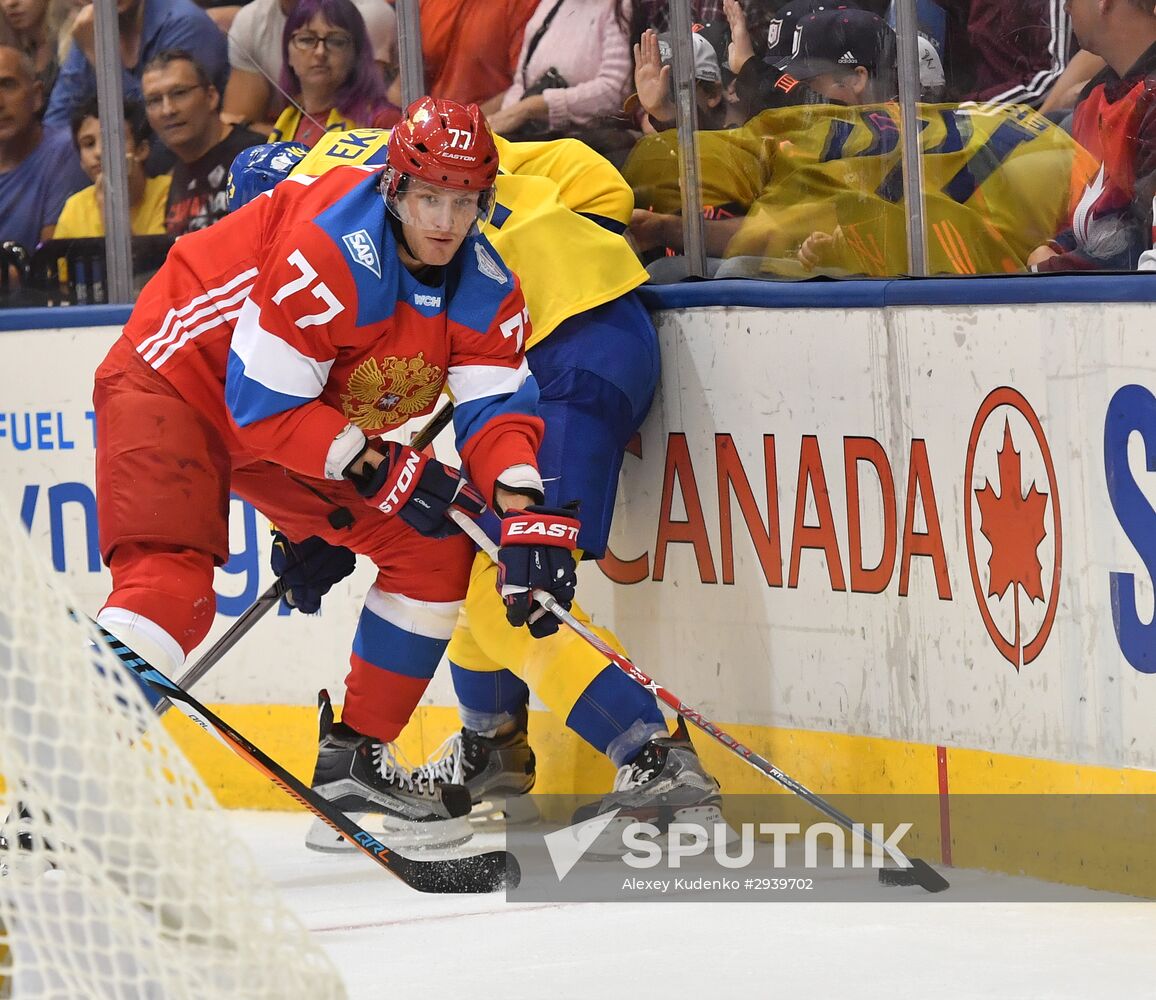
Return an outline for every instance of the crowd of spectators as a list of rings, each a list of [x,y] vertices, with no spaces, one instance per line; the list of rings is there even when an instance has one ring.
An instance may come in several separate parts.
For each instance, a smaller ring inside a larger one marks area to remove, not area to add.
[[[964,273],[1133,268],[1150,247],[1156,164],[1156,0],[917,0],[919,109],[931,270]],[[709,274],[759,276],[898,274],[907,270],[894,3],[882,0],[691,0],[694,98],[699,134],[701,188]],[[134,235],[179,235],[211,225],[226,213],[228,167],[240,149],[290,138],[311,147],[325,131],[390,126],[402,115],[396,12],[388,0],[117,0],[131,230]],[[429,94],[480,104],[493,130],[512,141],[579,137],[618,166],[636,192],[636,213],[627,235],[656,280],[681,275],[682,221],[671,24],[667,0],[420,0],[422,47]],[[45,241],[101,236],[105,229],[93,6],[83,0],[0,0],[0,241],[33,250]]]

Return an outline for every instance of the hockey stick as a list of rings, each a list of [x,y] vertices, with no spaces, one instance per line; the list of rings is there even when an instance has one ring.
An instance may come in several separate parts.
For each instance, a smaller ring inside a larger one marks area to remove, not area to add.
[[[737,755],[758,771],[800,797],[873,847],[881,847],[862,824],[857,824],[845,814],[778,768],[768,760],[730,736],[696,710],[641,671],[631,660],[620,654],[599,637],[545,591],[534,590],[534,598],[548,611],[640,685],[652,693],[677,713]],[[926,862],[916,858],[908,858],[911,868],[879,869],[879,880],[885,884],[898,885],[917,884],[932,894],[949,888],[949,882]],[[477,523],[466,515],[452,508],[447,513],[477,545],[496,562],[498,557],[498,548]]]
[[[187,690],[197,683],[287,592],[289,588],[280,577],[254,601],[202,656],[177,679],[176,686]],[[410,446],[420,451],[430,445],[451,420],[454,408],[453,401],[447,401],[414,436]],[[162,717],[173,705],[167,698],[162,698],[155,706],[155,712]]]
[[[435,893],[481,893],[516,887],[520,880],[520,869],[515,858],[506,851],[493,851],[454,859],[418,861],[400,855],[379,841],[311,788],[303,783],[200,702],[140,657],[116,637],[98,624],[88,620],[123,665],[149,686],[166,697],[198,726],[244,759],[379,865],[417,891]]]

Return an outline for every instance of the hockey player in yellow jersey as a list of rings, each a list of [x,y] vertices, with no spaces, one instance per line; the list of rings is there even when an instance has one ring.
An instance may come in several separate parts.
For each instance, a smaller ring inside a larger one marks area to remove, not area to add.
[[[651,319],[633,291],[648,277],[622,235],[633,211],[633,194],[610,163],[576,140],[511,144],[496,136],[500,165],[495,208],[483,231],[521,281],[528,308],[527,360],[540,387],[540,414],[547,428],[538,458],[547,496],[533,499],[552,508],[579,501],[579,557],[598,558],[605,554],[622,455],[649,408],[659,373],[658,340]],[[477,555],[465,604],[447,651],[464,727],[420,770],[427,779],[465,781],[475,802],[495,800],[528,791],[534,783],[534,758],[526,734],[529,689],[572,729],[621,768],[608,804],[625,810],[657,804],[655,789],[662,787],[662,805],[717,808],[718,785],[702,768],[683,726],[671,737],[654,697],[548,615],[523,630],[510,626],[497,591],[497,567],[485,554]],[[387,132],[365,129],[325,135],[292,171],[296,174],[317,174],[341,164],[373,165],[382,162]],[[273,154],[256,146],[233,165],[233,198],[243,204],[286,172],[261,167]],[[613,647],[626,652],[611,632],[594,628]]]

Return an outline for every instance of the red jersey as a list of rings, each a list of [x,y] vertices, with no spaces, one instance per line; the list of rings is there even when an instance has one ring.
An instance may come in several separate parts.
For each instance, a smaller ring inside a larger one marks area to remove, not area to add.
[[[1156,191],[1156,45],[1151,46],[1122,78],[1107,68],[1090,83],[1074,112],[1072,136],[1101,163],[1096,177],[1074,193],[1070,228],[1055,239],[1052,246],[1061,253],[1039,264],[1038,270],[1110,269],[1129,270],[1136,268],[1141,251],[1150,245],[1152,196]]]
[[[482,235],[470,235],[435,287],[423,284],[401,264],[379,185],[380,171],[345,166],[317,178],[294,177],[209,229],[179,238],[162,269],[146,286],[124,330],[140,357],[218,427],[237,466],[261,458],[312,477],[338,479],[366,441],[432,409],[444,387],[454,396],[458,448],[469,476],[488,497],[504,469],[533,466],[543,427],[537,415],[537,388],[522,356],[530,325],[519,283]]]

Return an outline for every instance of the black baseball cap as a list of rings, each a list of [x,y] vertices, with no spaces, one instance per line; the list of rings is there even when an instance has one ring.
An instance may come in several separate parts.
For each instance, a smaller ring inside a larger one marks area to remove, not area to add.
[[[857,3],[840,0],[788,0],[780,8],[776,10],[767,24],[767,48],[763,58],[767,65],[778,67],[781,63],[791,58],[795,36],[799,23],[808,16],[829,10],[850,9],[858,9]]]
[[[807,80],[823,74],[863,66],[875,77],[895,67],[895,34],[882,18],[867,11],[843,8],[826,10],[806,16],[799,22],[797,38],[792,55],[778,64],[779,69],[800,80]]]

